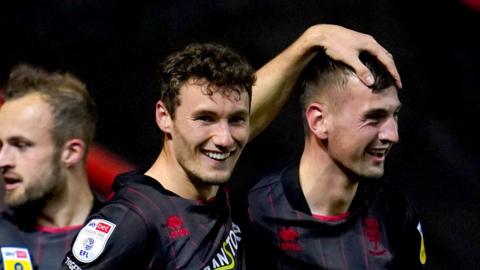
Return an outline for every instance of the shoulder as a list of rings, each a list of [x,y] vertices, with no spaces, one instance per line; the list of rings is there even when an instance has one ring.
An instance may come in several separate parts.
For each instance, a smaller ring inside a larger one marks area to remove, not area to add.
[[[395,208],[398,211],[415,211],[414,205],[413,204],[405,195],[402,191],[395,187],[394,187],[388,183],[382,183],[381,188],[382,192],[381,195],[382,202],[383,201],[387,207]]]
[[[148,236],[147,227],[143,219],[134,212],[115,204],[105,206],[99,213],[90,217],[86,224],[79,232],[72,246],[71,255],[72,259],[83,264],[89,264],[96,261],[94,264],[103,262],[117,256],[113,254],[124,254],[125,258],[140,254],[141,247],[146,245]]]
[[[12,244],[16,245],[23,242],[21,235],[21,232],[18,226],[14,221],[9,215],[2,215],[0,218],[0,246],[8,245],[12,245]]]
[[[15,220],[15,218],[6,212],[2,212],[0,218],[0,246],[9,245],[13,245],[24,244],[24,233]]]
[[[271,204],[273,202],[278,203],[286,202],[287,193],[291,194],[290,190],[298,191],[299,187],[297,183],[298,183],[298,166],[290,165],[280,170],[267,175],[264,177],[249,191],[248,198],[249,203],[258,204],[259,202],[261,203],[268,199]]]
[[[1,228],[3,229],[3,225],[7,226],[15,224],[13,216],[6,212],[0,211],[0,224],[2,224]]]
[[[11,215],[3,213],[0,219],[0,269],[4,269],[1,266],[12,265],[11,263],[20,260],[22,261],[22,265],[31,269],[35,266],[37,266],[32,263],[36,262],[32,259],[33,252],[32,254],[31,244],[33,239],[29,239],[25,233],[26,232],[21,231]]]
[[[378,209],[386,219],[391,221],[391,223],[397,226],[402,226],[405,230],[405,227],[417,227],[419,220],[417,211],[413,203],[397,188],[384,181],[380,181],[373,186],[372,194],[374,193],[373,203],[374,207]]]
[[[270,190],[273,188],[277,188],[277,187],[281,186],[282,181],[281,181],[284,176],[285,172],[290,168],[284,168],[284,169],[277,171],[273,172],[262,177],[260,177],[260,180],[251,188],[249,192],[249,196],[261,194]]]
[[[164,210],[173,207],[170,197],[177,197],[176,195],[166,190],[154,179],[137,172],[133,172],[119,176],[116,181],[117,187],[115,190],[115,194],[102,210],[111,209],[108,211],[115,211],[121,208],[125,208],[135,213],[147,221]]]

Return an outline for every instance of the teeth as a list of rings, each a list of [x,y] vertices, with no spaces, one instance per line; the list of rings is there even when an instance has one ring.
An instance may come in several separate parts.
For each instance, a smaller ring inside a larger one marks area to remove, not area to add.
[[[220,153],[206,152],[205,154],[209,157],[216,160],[224,160],[228,158],[231,154],[231,152],[224,153]]]
[[[385,155],[386,151],[387,150],[370,150],[369,153],[378,157],[381,157]]]

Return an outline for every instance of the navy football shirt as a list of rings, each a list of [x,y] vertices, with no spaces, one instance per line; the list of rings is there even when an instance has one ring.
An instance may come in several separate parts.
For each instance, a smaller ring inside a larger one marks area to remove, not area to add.
[[[413,210],[401,195],[388,188],[380,181],[371,179],[360,183],[357,193],[348,212],[334,217],[325,217],[312,215],[299,184],[298,167],[289,167],[280,173],[267,177],[261,181],[250,191],[248,199],[250,223],[246,248],[247,268],[252,269],[283,269],[288,270],[303,269],[421,269],[420,256],[420,235],[417,229],[418,222]]]
[[[116,194],[110,202],[96,214],[90,217],[88,223],[81,231],[73,244],[72,251],[68,253],[63,263],[63,269],[199,269],[203,270],[224,269],[242,269],[242,251],[241,244],[242,238],[240,228],[233,222],[226,194],[221,190],[212,202],[201,202],[186,200],[165,189],[155,180],[138,172],[134,172],[119,176],[116,180],[115,185]]]
[[[34,226],[29,221],[20,221],[10,211],[1,212],[0,225],[0,270],[34,269],[39,270],[47,270],[58,269],[65,255],[69,251],[74,238],[83,225],[58,228]],[[92,212],[99,208],[102,203],[98,198],[95,198],[94,206]]]

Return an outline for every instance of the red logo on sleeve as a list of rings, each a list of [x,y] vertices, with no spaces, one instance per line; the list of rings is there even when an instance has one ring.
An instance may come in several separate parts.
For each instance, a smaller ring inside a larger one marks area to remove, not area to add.
[[[280,247],[282,250],[300,252],[302,249],[299,243],[298,242],[299,234],[297,231],[290,227],[283,227],[279,230],[278,235],[280,239]]]
[[[167,220],[167,224],[166,222],[167,227],[171,229],[180,228],[182,226],[183,222],[179,217],[175,215],[171,215]]]
[[[182,219],[178,216],[174,215],[172,215],[167,218],[166,222],[166,226],[169,230],[169,236],[171,239],[175,239],[184,236],[188,236],[190,233],[188,229],[184,227],[183,228],[183,223]]]
[[[97,231],[100,231],[104,233],[108,233],[111,228],[111,226],[102,222],[99,222],[96,228]]]

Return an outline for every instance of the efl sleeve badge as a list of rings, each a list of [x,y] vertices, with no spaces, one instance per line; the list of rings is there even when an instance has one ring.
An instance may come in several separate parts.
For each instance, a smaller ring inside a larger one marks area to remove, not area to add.
[[[72,252],[77,260],[83,263],[89,263],[93,261],[99,257],[103,252],[107,242],[110,237],[116,226],[115,224],[103,219],[93,219],[88,222],[88,224],[82,228],[77,237],[73,245]]]

